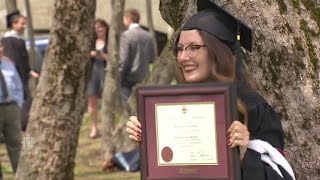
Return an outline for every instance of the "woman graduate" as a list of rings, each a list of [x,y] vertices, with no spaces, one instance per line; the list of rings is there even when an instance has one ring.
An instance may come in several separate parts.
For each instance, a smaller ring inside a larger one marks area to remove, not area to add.
[[[284,179],[288,180],[295,179],[294,174],[290,166],[283,156],[284,144],[283,132],[281,123],[275,111],[260,94],[247,87],[243,77],[240,81],[241,69],[241,64],[239,52],[240,44],[248,50],[251,50],[251,29],[240,22],[234,17],[212,2],[209,9],[202,10],[194,15],[182,26],[181,31],[173,45],[172,51],[176,59],[177,78],[180,83],[233,82],[237,84],[237,108],[240,119],[233,122],[228,130],[228,146],[233,148],[238,146],[240,151],[241,173],[242,180],[277,180]],[[136,141],[141,141],[141,125],[137,117],[132,116],[127,123],[127,130],[130,138]],[[241,36],[241,40],[237,40],[237,36]]]

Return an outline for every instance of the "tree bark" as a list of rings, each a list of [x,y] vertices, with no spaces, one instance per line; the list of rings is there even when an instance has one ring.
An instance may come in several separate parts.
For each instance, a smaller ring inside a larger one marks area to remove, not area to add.
[[[8,14],[17,10],[17,5],[16,0],[6,0],[6,4],[7,14]]]
[[[124,28],[123,25],[123,15],[125,0],[112,0],[111,4],[113,11],[112,13],[111,26],[109,33],[108,53],[107,68],[104,88],[102,102],[102,135],[104,156],[103,169],[107,169],[111,162],[111,158],[115,152],[123,147],[123,141],[121,137],[116,136],[116,130],[115,126],[120,122],[119,121],[121,114],[125,113],[125,105],[121,102],[119,78],[118,68],[120,35]]]
[[[54,6],[53,19],[49,47],[44,62],[43,71],[40,77],[36,95],[31,108],[29,125],[23,143],[23,147],[20,156],[20,160],[16,176],[16,179],[27,180],[46,179],[51,180],[55,179],[68,180],[74,179],[74,171],[76,150],[81,122],[86,104],[85,99],[85,87],[88,74],[89,64],[89,53],[91,40],[93,37],[93,23],[96,4],[96,0],[56,0]]]
[[[30,4],[29,0],[24,0],[25,7],[27,14],[27,25],[28,39],[30,43],[29,50],[29,63],[32,70],[36,69],[35,68],[35,47],[34,36],[33,29],[32,16],[31,11]]]
[[[253,30],[253,49],[252,53],[244,52],[244,58],[245,70],[251,83],[276,109],[282,119],[282,122],[285,133],[285,140],[286,144],[285,149],[286,157],[296,173],[296,179],[318,179],[320,170],[320,138],[319,134],[320,108],[319,102],[320,96],[320,72],[319,68],[320,46],[319,31],[320,19],[316,2],[312,0],[292,1],[265,1],[215,0],[216,3],[223,6],[226,10],[237,17],[250,26]],[[166,0],[161,0],[160,4],[163,8],[159,7],[163,17],[175,30],[179,27],[184,19],[192,14],[196,8],[194,4],[190,6],[194,2]],[[188,11],[182,11],[187,6]]]
[[[286,157],[292,166],[296,174],[296,179],[318,179],[320,170],[320,136],[318,136],[320,119],[320,107],[319,102],[320,96],[319,67],[320,47],[319,30],[319,15],[316,17],[312,8],[316,7],[315,1],[310,0],[308,1],[295,1],[295,4],[282,1],[264,2],[259,1],[250,3],[243,4],[236,2],[228,7],[243,13],[245,8],[247,20],[254,29],[254,51],[248,57],[245,63],[250,79],[261,93],[267,98],[282,118],[282,122],[285,133],[285,140],[286,144],[285,149]]]
[[[33,25],[32,17],[30,4],[29,0],[24,0],[25,7],[27,15],[27,36],[30,43],[28,51],[29,55],[29,61],[30,67],[32,71],[36,71],[38,73],[40,73],[40,71],[37,71],[36,70],[35,62],[36,57],[35,44],[34,36]],[[36,85],[38,80],[38,78],[30,78],[29,81],[28,86],[30,90],[30,93],[28,99],[29,97],[32,102],[32,98],[34,93],[32,90],[36,89]],[[28,116],[26,116],[24,121],[28,122]],[[29,100],[29,99],[27,100],[28,102]]]
[[[160,0],[160,2],[159,9],[163,19],[175,30],[177,31],[180,27],[182,23],[186,21],[189,17],[195,13],[196,13],[196,5],[197,1],[195,0]]]
[[[154,53],[156,57],[158,56],[158,52],[156,36],[153,23],[152,12],[152,7],[151,0],[145,0],[146,4],[146,14],[148,25],[148,29],[151,34],[153,43],[154,45]]]

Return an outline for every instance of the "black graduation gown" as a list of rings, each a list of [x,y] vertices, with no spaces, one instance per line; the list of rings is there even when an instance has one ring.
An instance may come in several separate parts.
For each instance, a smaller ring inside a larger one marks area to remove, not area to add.
[[[28,83],[30,70],[28,54],[25,44],[25,40],[21,39],[9,36],[11,37],[5,37],[1,39],[1,42],[4,47],[4,51],[3,54],[14,62],[15,64],[21,79],[24,87],[24,92],[25,100],[28,94]]]
[[[284,137],[281,123],[275,111],[266,101],[263,97],[256,92],[247,88],[241,85],[238,89],[238,97],[243,101],[247,108],[248,114],[248,129],[250,133],[250,139],[260,139],[269,143],[274,147],[283,151],[284,149]],[[285,171],[282,167],[278,166],[284,177],[283,178],[267,164],[261,160],[261,154],[253,150],[248,148],[244,156],[242,167],[242,179],[245,180],[292,180],[291,176]]]

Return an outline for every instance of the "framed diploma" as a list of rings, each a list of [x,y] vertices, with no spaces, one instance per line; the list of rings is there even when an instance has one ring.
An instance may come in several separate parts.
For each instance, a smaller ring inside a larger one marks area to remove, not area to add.
[[[140,146],[140,151],[141,159],[140,163],[141,179],[146,180],[192,180],[190,179],[199,180],[240,180],[240,168],[239,155],[236,148],[229,148],[227,144],[227,131],[233,120],[237,119],[236,100],[236,93],[235,86],[230,83],[208,83],[204,84],[193,84],[169,86],[142,86],[137,88],[138,116],[142,126],[142,138]]]

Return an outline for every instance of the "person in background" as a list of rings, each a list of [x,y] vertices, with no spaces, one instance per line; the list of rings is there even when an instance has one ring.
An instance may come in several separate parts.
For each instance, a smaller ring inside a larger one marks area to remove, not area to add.
[[[9,59],[3,56],[3,47],[0,40],[0,141],[5,143],[13,171],[16,172],[19,157],[19,153],[21,149],[21,130],[20,117],[21,109],[23,102],[23,86],[19,75],[17,71],[13,62]]]
[[[212,2],[210,9],[201,10],[194,15],[182,26],[181,31],[174,43],[172,50],[173,54],[176,58],[177,80],[181,83],[187,83],[197,85],[197,83],[228,82],[232,82],[237,84],[237,108],[239,115],[239,119],[232,122],[227,132],[227,145],[231,148],[239,147],[241,174],[241,179],[246,180],[290,180],[295,179],[292,169],[283,156],[284,144],[284,136],[280,120],[275,111],[262,96],[247,86],[244,80],[238,81],[236,61],[241,60],[236,54],[239,43],[245,48],[251,50],[251,30],[234,17]],[[136,141],[140,141],[142,136],[141,132],[145,131],[136,116],[132,116],[127,123],[127,130],[130,138]],[[237,35],[241,37],[237,41]]]
[[[23,15],[22,16],[18,10],[14,12],[7,15],[7,25],[8,31],[4,34],[4,38],[2,38],[2,43],[5,47],[4,52],[4,56],[5,56],[9,58],[13,61],[14,61],[21,78],[25,87],[24,86],[25,90],[28,86],[28,82],[29,76],[30,75],[34,77],[38,77],[39,75],[38,73],[30,69],[29,61],[28,59],[28,55],[23,37],[24,32],[26,27],[26,19]],[[26,89],[25,92],[29,92]],[[26,93],[25,96],[27,95]]]
[[[35,78],[39,78],[39,74],[31,69],[29,63],[28,53],[26,47],[25,42],[23,38],[24,31],[26,27],[26,17],[22,16],[19,11],[15,11],[7,15],[7,25],[8,31],[4,35],[4,37],[0,40],[4,47],[4,55],[13,61],[17,69],[23,84],[24,94],[24,104],[22,110],[21,118],[22,128],[24,131],[26,128],[28,119],[28,115],[31,105],[32,100],[29,93],[29,88],[28,84],[30,75]]]
[[[88,112],[90,115],[92,122],[91,130],[89,137],[91,138],[95,138],[99,136],[99,132],[97,124],[99,103],[98,102],[101,97],[103,91],[105,75],[105,70],[107,62],[107,50],[108,36],[109,26],[105,20],[101,19],[96,19],[94,23],[94,27],[95,31],[93,47],[90,53],[92,66],[90,79],[87,86],[88,108]]]
[[[121,35],[120,40],[120,54],[119,69],[121,90],[121,94],[124,102],[128,100],[132,90],[132,87],[141,82],[146,76],[149,72],[149,63],[153,63],[155,56],[154,47],[151,35],[150,33],[140,27],[139,22],[140,18],[140,14],[138,10],[134,9],[127,9],[124,13],[123,22],[126,29]]]

